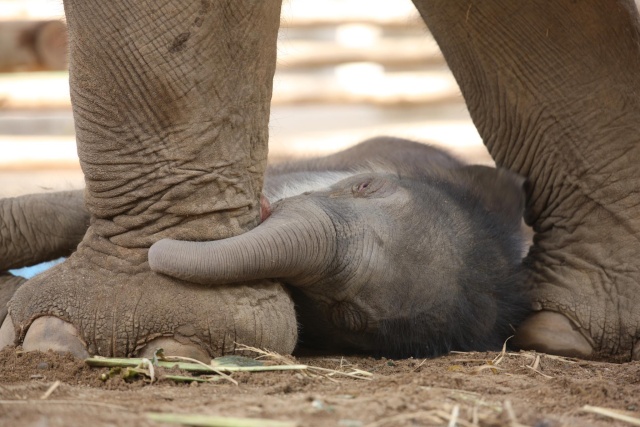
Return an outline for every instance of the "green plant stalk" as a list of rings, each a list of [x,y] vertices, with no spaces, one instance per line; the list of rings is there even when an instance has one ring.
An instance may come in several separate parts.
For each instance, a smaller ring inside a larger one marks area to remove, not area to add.
[[[263,366],[223,366],[219,365],[209,368],[204,365],[194,363],[182,362],[170,362],[158,361],[157,366],[170,369],[176,367],[183,370],[196,373],[209,373],[219,371],[227,373],[238,372],[252,372],[275,371],[300,370],[307,370],[309,365],[285,365]],[[95,357],[85,359],[86,364],[93,367],[136,367],[142,363],[142,358],[109,358]]]

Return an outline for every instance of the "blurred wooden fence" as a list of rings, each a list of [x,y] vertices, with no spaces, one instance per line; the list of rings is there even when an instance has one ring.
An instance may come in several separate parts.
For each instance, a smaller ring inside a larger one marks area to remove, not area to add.
[[[409,0],[285,0],[282,14],[270,131],[270,158],[277,158],[327,153],[344,148],[372,135],[389,134],[445,144],[457,154],[472,161],[491,163],[469,118],[458,88],[437,46]],[[0,153],[0,171],[78,168],[66,70],[66,43],[62,13],[62,2],[58,0],[0,0]]]
[[[421,104],[454,100],[458,95],[457,86],[444,65],[444,61],[437,46],[413,9],[392,7],[389,2],[381,2],[373,7],[363,8],[350,1],[323,1],[321,6],[309,0],[299,0],[284,4],[278,56],[278,76],[275,81],[273,105],[311,103],[364,103],[391,106],[401,104]],[[0,72],[21,71],[64,70],[66,63],[66,43],[64,25],[60,20],[14,21],[0,21]],[[0,81],[0,106],[5,109],[68,108],[70,104],[65,76],[57,74],[39,74],[31,76],[1,76]]]

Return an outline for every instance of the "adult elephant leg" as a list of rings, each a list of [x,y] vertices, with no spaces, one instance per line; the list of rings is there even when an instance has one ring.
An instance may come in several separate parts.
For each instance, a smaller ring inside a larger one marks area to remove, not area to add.
[[[536,312],[518,331],[517,340],[521,346],[551,352],[589,357],[631,356],[639,358],[640,308],[640,108],[640,28],[637,10],[633,0],[606,1],[534,0],[523,2],[507,0],[458,2],[447,0],[413,0],[436,38],[460,86],[475,124],[497,164],[528,177],[530,184],[527,218],[536,232],[534,246],[526,260]]]
[[[147,261],[148,246],[164,237],[188,240],[212,240],[236,235],[257,225],[259,217],[259,197],[266,160],[269,110],[281,0],[208,0],[185,2],[176,0],[130,2],[118,0],[98,4],[79,0],[64,0],[70,36],[70,79],[80,161],[86,178],[85,200],[92,222],[76,252],[68,260],[22,285],[11,301],[1,336],[15,334],[13,342],[30,349],[54,348],[108,355],[144,354],[159,346],[202,358],[234,350],[236,341],[290,353],[296,342],[296,320],[290,298],[280,285],[268,282],[236,287],[209,289],[184,283],[150,272]]]

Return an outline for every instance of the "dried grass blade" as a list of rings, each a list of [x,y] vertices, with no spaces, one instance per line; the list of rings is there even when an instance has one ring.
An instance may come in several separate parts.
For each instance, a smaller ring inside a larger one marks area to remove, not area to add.
[[[516,416],[511,403],[510,400],[505,400],[503,404],[504,411],[505,411],[510,421],[510,423],[511,427],[525,427],[525,426],[519,423]]]
[[[534,371],[538,371],[538,369],[540,362],[541,358],[540,355],[536,355],[536,357],[532,366],[531,367]]]
[[[428,359],[425,358],[413,371],[414,372],[415,372],[425,364],[425,363]]]
[[[592,413],[607,417],[626,422],[633,425],[640,426],[640,418],[635,417],[607,408],[588,405],[584,405],[581,409],[583,411]]]
[[[269,366],[240,366],[216,367],[216,369],[226,373],[241,372],[258,372],[279,371],[283,371],[298,370],[302,371],[307,370],[310,368],[308,365],[273,365]]]
[[[215,368],[200,361],[192,358],[179,356],[164,356],[159,360],[168,361],[183,361],[198,364],[208,368],[213,372],[221,376],[221,377],[237,386],[239,383],[228,375],[219,370],[219,368]]]
[[[235,343],[237,350],[244,351],[249,351],[260,355],[257,359],[264,358],[268,358],[275,361],[289,365],[296,365],[295,360],[272,351],[257,348],[238,343]]]
[[[153,364],[150,360],[146,358],[142,358],[141,364],[140,365],[141,369],[145,369],[148,370],[148,375],[152,384],[155,380],[155,370]]]
[[[15,404],[22,405],[27,405],[32,404],[37,406],[42,404],[65,405],[73,405],[96,406],[108,408],[113,409],[124,412],[131,411],[131,409],[129,408],[117,405],[100,402],[96,402],[83,400],[39,400],[32,399],[28,400],[0,400],[0,405],[11,405]]]
[[[386,425],[396,426],[403,422],[414,419],[418,420],[422,420],[428,423],[439,425],[442,424],[443,417],[441,412],[432,410],[430,411],[421,411],[417,412],[400,414],[380,419],[372,423],[366,425],[366,427],[380,427]],[[446,414],[444,419],[448,420],[449,414]]]
[[[60,386],[61,382],[58,380],[56,380],[47,390],[40,398],[41,400],[45,400],[49,398],[54,391]]]
[[[542,376],[549,379],[552,379],[553,377],[549,375],[545,374],[531,366],[527,365],[525,365],[525,367]]]
[[[456,426],[459,415],[460,407],[459,405],[455,405],[452,410],[449,421],[448,426],[449,427],[454,427]]]
[[[513,335],[511,336],[510,336],[504,341],[501,353],[493,360],[493,365],[496,366],[503,360],[506,354],[506,349],[507,343],[512,337],[513,339]]]
[[[88,365],[94,367],[129,367],[134,368],[142,363],[142,359],[138,358],[108,358],[95,356],[97,357],[87,358],[84,362]],[[212,369],[205,364],[200,364],[180,362],[172,362],[158,361],[157,366],[170,369],[176,367],[183,370],[199,373],[208,373],[213,372]]]
[[[486,359],[455,359],[451,361],[453,362],[451,363],[464,364],[474,363],[489,364],[493,364],[494,362],[495,361],[490,361]]]
[[[433,414],[437,416],[442,420],[451,422],[453,414],[448,413],[443,410],[432,410]],[[467,421],[458,417],[457,419],[456,417],[456,424],[453,424],[464,427],[470,426],[469,427],[473,426]]]
[[[568,358],[563,356],[559,356],[555,355],[545,354],[545,357],[556,360],[566,363],[573,364],[577,364],[579,363],[578,359],[572,358]]]
[[[252,418],[225,417],[196,414],[154,413],[147,413],[146,416],[151,420],[165,423],[180,424],[203,427],[297,427],[299,423],[287,421],[279,421],[266,419]]]
[[[324,368],[312,366],[308,366],[309,371],[314,371],[325,372],[329,375],[339,375],[344,376],[366,380],[372,380],[373,374],[369,372],[353,368],[351,372],[345,372]]]
[[[492,365],[488,364],[486,365],[480,366],[473,369],[473,372],[476,373],[476,374],[488,369],[492,370],[495,373],[497,373],[497,371],[501,371],[505,369]]]
[[[476,405],[475,404],[472,410],[472,426],[479,426],[479,421],[478,406]]]

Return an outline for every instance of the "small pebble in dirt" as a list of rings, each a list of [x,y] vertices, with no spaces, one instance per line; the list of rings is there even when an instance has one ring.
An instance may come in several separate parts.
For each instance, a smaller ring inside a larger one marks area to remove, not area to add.
[[[539,419],[541,420],[537,420],[533,427],[556,427],[559,425],[556,421],[549,419]]]
[[[387,361],[387,366],[391,366],[392,367],[396,366],[395,362],[391,360]]]
[[[323,401],[318,399],[314,399],[311,403],[312,408],[313,408],[317,410],[323,410],[328,412],[332,412],[334,411],[334,407],[330,405],[326,405]]]
[[[49,369],[49,363],[47,362],[41,362],[37,364],[37,369],[41,370],[45,370]]]

